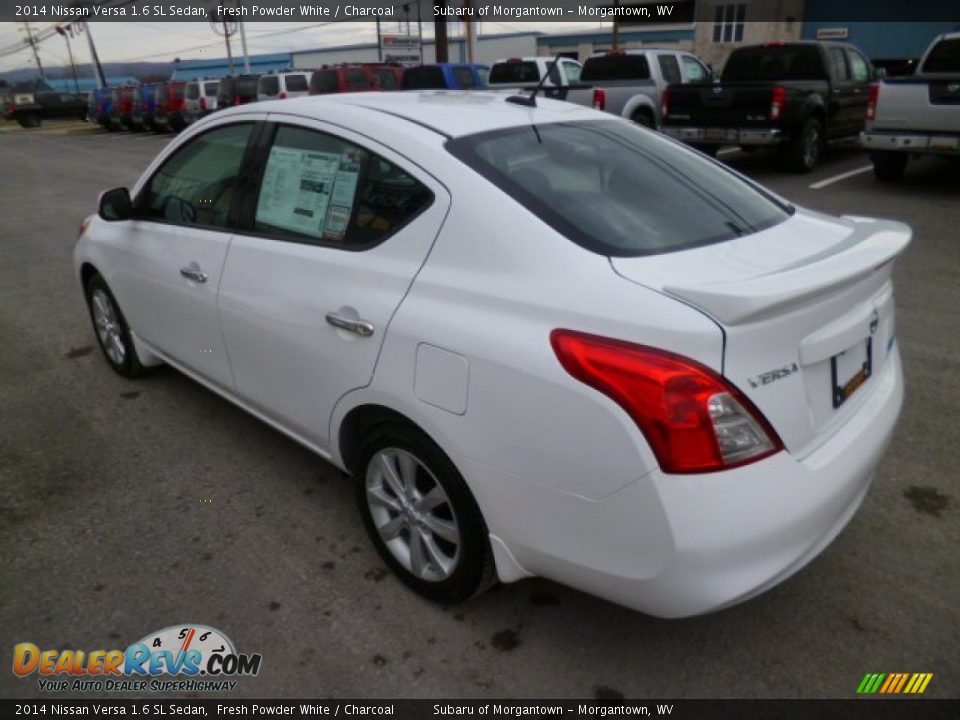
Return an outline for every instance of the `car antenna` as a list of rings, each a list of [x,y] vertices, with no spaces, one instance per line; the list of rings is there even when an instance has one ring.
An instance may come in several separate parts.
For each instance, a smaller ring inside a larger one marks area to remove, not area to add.
[[[543,88],[546,81],[557,65],[562,55],[558,53],[553,60],[544,76],[529,95],[516,95],[507,97],[505,102],[531,107],[537,107],[536,96]]]

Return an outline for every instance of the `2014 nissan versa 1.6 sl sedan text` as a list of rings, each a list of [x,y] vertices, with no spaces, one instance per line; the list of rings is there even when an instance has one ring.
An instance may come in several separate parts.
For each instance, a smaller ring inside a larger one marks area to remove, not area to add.
[[[652,131],[580,106],[541,99],[533,108],[487,93],[424,92],[356,94],[262,103],[221,112],[198,122],[161,152],[132,190],[109,190],[81,231],[74,258],[99,341],[109,365],[126,377],[165,361],[351,473],[364,523],[381,557],[408,586],[444,604],[464,600],[492,583],[541,575],[656,616],[679,617],[715,610],[763,592],[800,569],[830,543],[859,507],[893,431],[902,403],[902,371],[894,330],[891,266],[912,236],[903,224],[857,217],[832,218],[796,207],[713,161]]]

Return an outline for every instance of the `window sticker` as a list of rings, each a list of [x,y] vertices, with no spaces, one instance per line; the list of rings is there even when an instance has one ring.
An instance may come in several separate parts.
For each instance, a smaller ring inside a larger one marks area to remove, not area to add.
[[[255,221],[285,230],[317,238],[325,237],[328,210],[336,181],[340,174],[341,154],[335,153],[319,152],[274,146],[271,150],[263,180]],[[338,237],[345,232],[345,225]]]
[[[362,156],[360,151],[355,150],[343,153],[339,158],[339,165],[333,183],[323,235],[323,239],[338,241],[344,239],[353,210],[357,189]]]

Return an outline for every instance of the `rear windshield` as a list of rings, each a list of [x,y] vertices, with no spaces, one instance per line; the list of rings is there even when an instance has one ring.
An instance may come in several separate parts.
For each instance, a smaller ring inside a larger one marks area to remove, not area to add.
[[[339,90],[338,73],[334,70],[325,70],[323,71],[316,71],[312,76],[310,86],[311,91],[315,94],[324,93],[335,93]]]
[[[235,79],[233,90],[234,93],[242,96],[253,97],[257,95],[258,77],[256,76],[252,76],[248,77],[239,77]]]
[[[738,49],[731,54],[722,72],[722,81],[762,81],[785,80],[825,79],[826,74],[820,54],[817,48],[811,45],[785,45],[783,46],[757,46]]]
[[[218,82],[208,82],[204,84],[204,92],[207,97],[212,97],[217,95],[219,84]]]
[[[597,82],[617,80],[644,80],[650,78],[650,72],[646,57],[639,55],[608,55],[588,58],[583,67],[580,78],[581,82]]]
[[[308,90],[308,85],[306,76],[297,74],[299,75],[287,75],[285,78],[286,89],[291,92],[304,92]]]
[[[570,240],[598,254],[624,257],[659,254],[719,242],[767,228],[784,221],[792,211],[720,165],[658,135],[617,119],[521,126],[453,139],[446,144],[449,151]]]
[[[527,83],[531,82],[538,83],[541,79],[537,63],[521,61],[519,62],[509,62],[497,63],[492,67],[488,80],[488,84],[521,83]]]
[[[186,98],[191,99],[197,99],[200,97],[200,93],[199,84],[191,83],[186,86]]]
[[[347,87],[352,89],[367,88],[368,84],[366,73],[361,69],[348,69],[345,73],[345,83]]]
[[[441,68],[433,66],[412,67],[404,71],[403,80],[403,89],[444,89],[446,86],[444,75]]]
[[[940,41],[929,54],[924,64],[922,72],[929,73],[960,73],[960,37]]]
[[[259,80],[258,92],[269,96],[273,96],[279,94],[279,79],[275,76],[262,76]]]

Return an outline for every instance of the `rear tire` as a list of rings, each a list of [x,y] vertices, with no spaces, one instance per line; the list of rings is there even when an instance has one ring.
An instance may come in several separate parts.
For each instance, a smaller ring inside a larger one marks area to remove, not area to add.
[[[17,120],[20,125],[25,128],[35,128],[41,126],[41,119],[39,114],[34,112],[31,112],[18,116]]]
[[[355,493],[365,527],[380,556],[404,584],[431,601],[446,604],[462,602],[487,589],[495,581],[493,560],[486,526],[478,506],[459,472],[444,452],[427,436],[412,426],[391,423],[373,427],[364,440],[356,468]]]
[[[817,117],[809,117],[803,124],[799,133],[785,148],[786,160],[791,169],[800,173],[808,173],[816,166],[820,159],[823,147],[823,135],[822,124]]]
[[[884,182],[893,182],[901,179],[903,175],[909,160],[909,156],[907,154],[895,152],[871,152],[870,157],[874,171],[875,178],[879,181]]]
[[[655,127],[655,122],[652,114],[649,110],[641,109],[637,109],[631,116],[632,121],[637,124],[647,128],[654,129]]]
[[[146,372],[137,354],[128,325],[112,293],[101,275],[95,273],[87,280],[85,291],[89,311],[98,343],[105,358],[113,370],[124,377],[131,378],[139,376]]]

